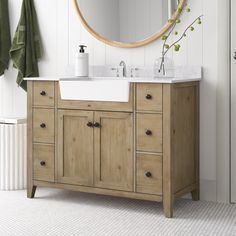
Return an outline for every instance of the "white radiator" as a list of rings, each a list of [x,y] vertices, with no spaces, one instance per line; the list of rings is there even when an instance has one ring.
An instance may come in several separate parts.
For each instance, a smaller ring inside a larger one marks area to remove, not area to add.
[[[26,172],[27,140],[26,125],[25,120],[21,119],[7,119],[1,120],[0,118],[0,190],[18,190],[26,188]],[[19,124],[19,122],[22,123],[24,124]]]

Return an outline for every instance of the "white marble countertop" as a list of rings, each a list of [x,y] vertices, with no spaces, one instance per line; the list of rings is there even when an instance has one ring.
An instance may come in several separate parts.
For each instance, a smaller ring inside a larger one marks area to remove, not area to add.
[[[131,83],[180,83],[187,82],[200,81],[202,77],[202,68],[199,66],[184,65],[186,66],[177,66],[174,71],[174,77],[170,78],[162,77],[164,78],[156,78],[152,77],[153,71],[152,67],[146,67],[142,68],[140,67],[138,71],[139,75],[135,77],[130,77],[129,73],[127,77],[115,77],[111,74],[111,70],[112,66],[94,66],[90,67],[91,73],[89,77],[81,77],[83,78],[73,76],[73,69],[68,70],[64,75],[51,76],[49,77],[45,76],[41,77],[37,77],[25,78],[25,80],[36,81],[59,81],[63,80],[72,81],[78,80],[87,81],[98,81],[96,82],[107,80],[124,80]]]
[[[30,77],[28,78],[24,78],[24,80],[31,81],[51,81],[70,80],[81,80],[85,81],[94,80],[100,81],[98,80],[124,80],[133,83],[179,83],[188,82],[201,81],[201,77],[199,77],[193,78],[195,77],[189,78],[180,77],[176,78],[154,78],[148,77],[144,78],[134,77],[118,77],[120,78],[112,77],[96,77],[88,78],[68,77]]]

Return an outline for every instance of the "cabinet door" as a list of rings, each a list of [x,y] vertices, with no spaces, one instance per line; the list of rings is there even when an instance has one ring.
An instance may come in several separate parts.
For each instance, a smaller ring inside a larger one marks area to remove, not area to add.
[[[95,167],[95,186],[103,188],[110,189],[129,191],[133,191],[133,126],[132,128],[133,120],[133,115],[129,113],[103,112],[95,112],[95,116],[94,119],[95,123],[94,134],[94,142],[95,151],[94,155]]]
[[[85,111],[66,111],[62,110],[58,112],[58,182],[63,183],[74,184],[78,185],[91,186],[93,185],[93,128],[91,125],[93,121],[93,112]]]

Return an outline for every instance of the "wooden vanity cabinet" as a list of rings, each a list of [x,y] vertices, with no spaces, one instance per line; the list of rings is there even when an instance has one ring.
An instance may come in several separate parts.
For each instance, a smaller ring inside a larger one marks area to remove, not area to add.
[[[130,89],[130,98],[128,103],[100,102],[73,101],[61,100],[57,81],[28,81],[28,174],[28,189],[27,194],[29,198],[33,198],[37,187],[44,186],[107,195],[154,201],[163,202],[165,217],[173,217],[173,204],[175,199],[191,192],[193,200],[199,199],[199,82],[193,82],[170,84],[132,83]]]
[[[78,111],[68,110],[58,110],[58,176],[57,178],[59,183],[71,184],[87,186],[93,186],[107,189],[111,189],[131,191],[133,190],[133,143],[132,114],[128,113],[108,112]]]

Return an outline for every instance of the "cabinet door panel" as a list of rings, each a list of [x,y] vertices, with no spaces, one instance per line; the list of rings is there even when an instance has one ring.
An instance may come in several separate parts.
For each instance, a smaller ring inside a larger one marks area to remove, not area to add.
[[[100,127],[94,129],[95,145],[95,159],[94,157],[95,165],[95,183],[96,187],[119,190],[132,191],[133,189],[133,129],[132,125],[133,121],[133,115],[129,113],[103,112],[96,112],[94,120],[100,124]]]
[[[92,186],[93,184],[93,128],[86,125],[90,122],[93,122],[93,112],[81,111],[65,111],[61,110],[63,111],[59,111],[58,118],[59,119],[58,126],[59,133],[58,134],[58,181],[62,183],[66,183],[79,185]]]

